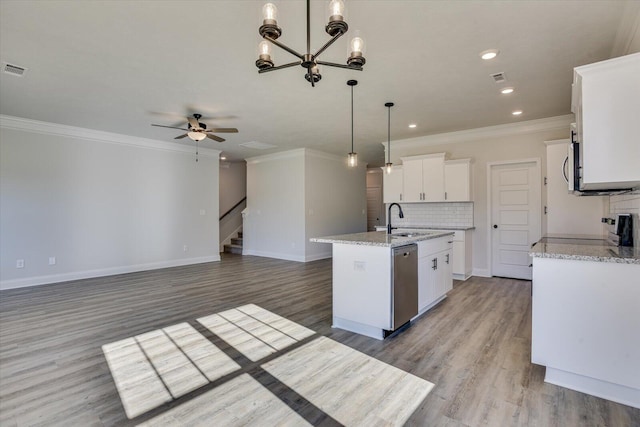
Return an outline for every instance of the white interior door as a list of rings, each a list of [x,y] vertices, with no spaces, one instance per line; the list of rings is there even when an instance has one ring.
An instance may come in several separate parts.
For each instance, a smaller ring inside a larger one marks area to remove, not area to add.
[[[375,231],[375,226],[383,225],[383,212],[382,195],[382,191],[381,187],[367,187],[367,227],[368,231]]]
[[[513,163],[491,166],[491,207],[492,275],[531,280],[532,275],[531,260],[529,253],[531,245],[539,240],[541,236],[541,187],[539,166],[537,162]]]

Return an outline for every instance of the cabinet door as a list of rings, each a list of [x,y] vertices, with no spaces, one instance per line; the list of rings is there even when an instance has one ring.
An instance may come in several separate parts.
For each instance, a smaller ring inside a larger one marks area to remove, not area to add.
[[[422,160],[422,184],[424,196],[423,197],[423,201],[444,201],[444,157],[434,157],[432,158],[427,158]]]
[[[383,173],[383,203],[403,202],[403,167],[399,166],[393,166],[391,174]]]
[[[428,305],[433,301],[433,289],[435,280],[435,271],[431,269],[433,256],[418,258],[418,307],[419,311]]]
[[[410,161],[403,161],[404,199],[405,202],[418,202],[422,201],[423,185],[423,160],[412,160]]]
[[[452,268],[452,273],[464,276],[466,272],[465,269],[465,241],[453,241],[452,260],[451,264]]]
[[[453,289],[452,269],[453,263],[453,257],[452,250],[450,249],[439,254],[442,259],[441,267],[440,271],[442,283],[442,291],[441,296],[447,293]]]
[[[444,171],[445,195],[445,201],[471,201],[470,190],[470,164],[467,162],[445,162]]]

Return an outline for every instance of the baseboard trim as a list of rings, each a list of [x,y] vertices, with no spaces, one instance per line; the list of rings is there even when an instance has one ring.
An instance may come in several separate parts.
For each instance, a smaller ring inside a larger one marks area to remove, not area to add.
[[[313,255],[305,256],[305,262],[310,262],[319,260],[332,258],[332,251],[329,251],[329,252],[318,254]]]
[[[279,253],[263,251],[257,251],[251,250],[244,248],[243,251],[243,255],[264,257],[271,258],[300,262],[306,262],[305,258],[304,256],[294,255],[283,253]]]
[[[115,267],[58,274],[0,281],[0,290],[4,290],[21,288],[82,279],[101,277],[120,274],[151,270],[211,262],[220,261],[220,254],[211,256],[173,260],[126,266]]]
[[[472,276],[487,277],[492,277],[489,269],[476,269],[474,268],[472,272]]]

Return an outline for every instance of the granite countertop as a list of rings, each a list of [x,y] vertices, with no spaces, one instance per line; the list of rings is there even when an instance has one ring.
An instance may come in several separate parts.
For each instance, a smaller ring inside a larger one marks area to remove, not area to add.
[[[360,245],[373,246],[390,247],[391,248],[415,243],[419,241],[427,240],[447,236],[453,235],[453,232],[423,232],[410,236],[402,236],[395,234],[388,235],[386,232],[380,231],[374,232],[367,232],[330,236],[311,238],[310,241],[320,243],[334,243]]]
[[[530,255],[534,257],[603,262],[621,263],[628,264],[640,264],[640,247],[622,247],[609,245],[605,239],[583,236],[565,236],[561,237],[554,235],[545,236],[531,248]]]

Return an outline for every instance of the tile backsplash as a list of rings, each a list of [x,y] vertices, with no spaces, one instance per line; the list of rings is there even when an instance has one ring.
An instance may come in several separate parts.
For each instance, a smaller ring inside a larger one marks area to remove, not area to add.
[[[611,216],[617,214],[628,213],[632,214],[633,220],[633,232],[634,246],[640,246],[640,192],[635,194],[631,194],[614,196],[610,196],[609,201],[609,211]]]
[[[443,203],[406,203],[402,204],[404,219],[398,218],[398,211],[396,207],[392,208],[392,222],[394,226],[416,227],[423,226],[445,227],[448,226],[473,226],[473,202],[447,202]]]

